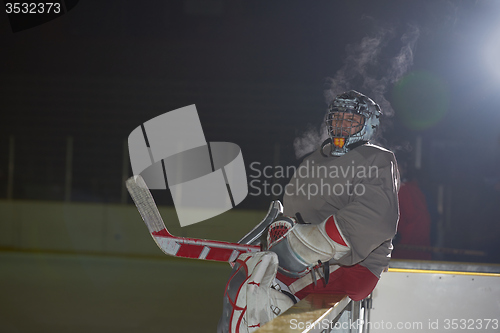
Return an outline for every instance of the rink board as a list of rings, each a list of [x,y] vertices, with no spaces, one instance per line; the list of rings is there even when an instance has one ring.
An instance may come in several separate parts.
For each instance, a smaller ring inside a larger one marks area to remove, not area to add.
[[[392,268],[389,272],[384,273],[373,293],[373,298],[369,321],[369,332],[386,332],[390,330],[408,332],[476,331],[487,332],[500,332],[500,274],[487,272],[445,271],[441,270]]]

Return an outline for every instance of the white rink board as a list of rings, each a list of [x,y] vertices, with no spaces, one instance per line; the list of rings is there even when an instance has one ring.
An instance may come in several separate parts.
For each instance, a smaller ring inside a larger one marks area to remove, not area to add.
[[[459,273],[430,271],[424,273],[407,271],[408,272],[388,272],[384,273],[373,293],[373,298],[369,321],[369,333],[390,331],[401,332],[449,332],[454,331],[473,332],[500,332],[500,276],[492,274],[488,276],[480,275],[463,275]]]

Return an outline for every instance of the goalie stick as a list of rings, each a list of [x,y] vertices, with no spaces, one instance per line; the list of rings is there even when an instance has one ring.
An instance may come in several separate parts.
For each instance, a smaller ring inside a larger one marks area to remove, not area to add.
[[[232,262],[242,253],[260,251],[260,246],[235,243],[220,241],[190,238],[173,236],[167,229],[155,203],[154,199],[146,184],[141,176],[137,175],[130,178],[126,182],[126,186],[133,200],[153,239],[161,250],[167,255],[179,257],[217,261]]]

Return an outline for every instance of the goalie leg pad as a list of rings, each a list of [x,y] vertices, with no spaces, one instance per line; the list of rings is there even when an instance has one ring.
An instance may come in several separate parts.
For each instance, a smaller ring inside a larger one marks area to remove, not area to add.
[[[338,260],[350,251],[350,247],[345,241],[336,224],[333,216],[331,216],[318,225],[304,225],[300,224],[295,226],[289,233],[288,238],[291,247],[297,254],[301,258],[306,262],[313,264],[319,260],[325,262],[331,259]],[[332,235],[337,236],[333,240]]]
[[[331,216],[319,224],[294,224],[282,237],[270,244],[269,250],[276,253],[279,258],[279,264],[280,272],[290,277],[298,278],[304,276],[311,271],[312,272],[322,264],[331,260],[337,260],[341,258],[351,250],[335,221],[334,216]],[[273,223],[270,227],[279,221]]]
[[[258,252],[256,253],[246,253],[239,256],[234,267],[225,289],[223,304],[223,314],[219,322],[217,332],[231,333],[240,332],[248,333],[253,332],[266,323],[279,315],[293,305],[293,301],[286,295],[272,288],[271,287],[277,272],[278,264],[278,258],[276,254],[271,252]]]

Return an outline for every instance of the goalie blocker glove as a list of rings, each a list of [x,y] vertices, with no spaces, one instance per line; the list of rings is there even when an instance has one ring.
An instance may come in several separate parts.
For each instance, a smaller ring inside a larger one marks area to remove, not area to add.
[[[350,251],[350,247],[337,226],[333,214],[320,224],[297,224],[294,218],[282,216],[272,223],[269,227],[267,239],[267,250],[277,253],[279,260],[279,271],[285,275],[290,277],[297,278],[301,277],[330,260],[337,260],[341,258]]]

